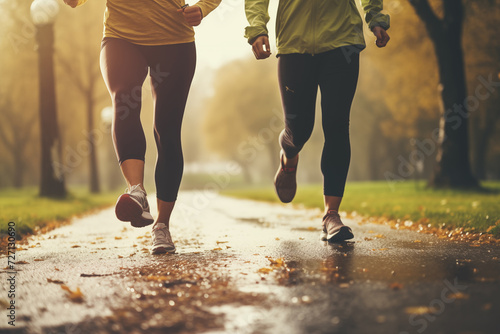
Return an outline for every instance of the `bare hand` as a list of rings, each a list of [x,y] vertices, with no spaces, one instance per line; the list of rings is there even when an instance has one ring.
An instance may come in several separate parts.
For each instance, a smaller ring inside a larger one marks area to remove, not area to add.
[[[69,5],[70,7],[74,8],[78,5],[79,1],[80,0],[63,0],[65,4]]]
[[[252,50],[257,60],[258,59],[265,59],[269,57],[271,55],[269,41],[268,36],[263,35],[258,37],[257,38],[252,45]]]
[[[372,29],[372,30],[377,39],[376,41],[376,45],[380,48],[385,47],[389,41],[390,39],[389,35],[387,34],[386,30],[379,26],[377,26]]]
[[[202,12],[200,7],[199,7],[195,5],[193,6],[189,6],[185,8],[178,9],[178,12],[183,12],[183,14],[188,24],[192,26],[198,26],[201,22],[203,18]]]

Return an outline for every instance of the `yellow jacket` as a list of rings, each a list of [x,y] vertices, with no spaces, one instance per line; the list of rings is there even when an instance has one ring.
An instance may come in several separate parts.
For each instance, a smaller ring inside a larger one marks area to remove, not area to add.
[[[107,0],[104,16],[104,37],[110,37],[123,39],[139,45],[162,45],[188,43],[194,41],[194,29],[186,21],[182,13],[176,11],[186,4],[184,0]],[[218,6],[221,0],[199,0],[195,5],[200,7],[204,18]],[[79,0],[78,6],[83,4],[88,0]]]

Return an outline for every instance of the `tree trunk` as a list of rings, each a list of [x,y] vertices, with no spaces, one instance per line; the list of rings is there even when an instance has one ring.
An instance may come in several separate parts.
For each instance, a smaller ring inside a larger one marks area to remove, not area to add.
[[[100,191],[99,177],[98,172],[97,157],[96,146],[94,132],[94,98],[92,92],[92,87],[89,87],[89,92],[87,98],[87,121],[88,131],[89,153],[89,163],[90,193],[99,193]]]
[[[14,168],[15,166],[14,175],[14,184],[13,184],[15,188],[19,189],[23,187],[24,171],[24,165],[23,156],[24,150],[21,150],[14,153]]]
[[[57,119],[54,72],[53,63],[53,48],[54,34],[52,25],[45,25],[37,28],[37,38],[39,51],[40,91],[40,120],[41,142],[41,173],[40,196],[45,197],[62,198],[67,195],[64,178],[64,173],[56,168],[61,162],[61,144]]]
[[[430,185],[437,188],[469,188],[478,187],[478,182],[471,172],[469,154],[468,129],[468,114],[466,104],[466,88],[463,52],[461,43],[463,15],[463,5],[461,0],[443,0],[444,12],[444,19],[439,19],[434,13],[427,0],[410,0],[420,18],[424,21],[427,30],[434,45],[438,63],[442,104],[442,111],[440,123],[440,137],[438,150],[436,158],[437,162],[435,169],[430,181]]]
[[[475,173],[479,180],[484,180],[486,177],[486,156],[488,152],[491,137],[492,137],[495,131],[496,121],[495,117],[487,121],[485,126],[483,128],[479,125],[475,127],[477,133],[474,147],[474,151]]]

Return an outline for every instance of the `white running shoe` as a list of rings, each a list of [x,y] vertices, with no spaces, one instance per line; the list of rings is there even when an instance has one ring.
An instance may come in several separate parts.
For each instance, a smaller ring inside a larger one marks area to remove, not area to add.
[[[161,223],[157,223],[153,228],[152,233],[153,244],[151,248],[152,254],[175,253],[176,249],[172,240],[171,235],[169,229],[165,224]]]
[[[150,211],[146,192],[138,185],[131,186],[130,190],[127,189],[125,194],[124,194],[119,197],[115,207],[115,212],[118,219],[126,222],[130,222],[133,227],[144,227],[151,224],[155,221],[150,213]]]

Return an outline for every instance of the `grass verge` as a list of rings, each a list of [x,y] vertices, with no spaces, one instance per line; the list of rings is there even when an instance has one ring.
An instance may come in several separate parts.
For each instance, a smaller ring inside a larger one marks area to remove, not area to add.
[[[83,214],[89,211],[106,207],[114,204],[119,193],[110,192],[99,194],[91,194],[85,189],[80,188],[72,189],[68,198],[61,200],[42,198],[38,196],[38,189],[34,188],[26,188],[22,189],[4,189],[0,190],[0,238],[5,238],[8,226],[8,222],[14,222],[16,230],[16,238],[20,239],[28,234],[33,233],[37,230],[49,227],[55,227],[75,216]]]
[[[436,227],[458,228],[463,227],[465,231],[482,232],[492,233],[495,237],[500,237],[500,182],[483,182],[484,191],[433,190],[426,187],[424,182],[403,182],[389,185],[385,180],[378,182],[354,182],[348,183],[342,204],[341,210],[366,216],[406,221],[429,224]],[[229,189],[222,192],[222,194],[234,197],[264,201],[279,202],[272,187],[256,187],[254,188]],[[299,187],[293,203],[315,208],[323,208],[322,186],[318,185],[307,185]]]

